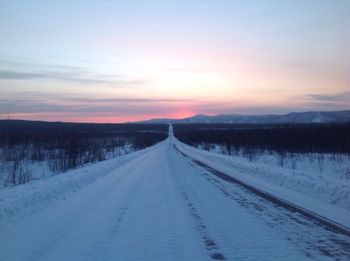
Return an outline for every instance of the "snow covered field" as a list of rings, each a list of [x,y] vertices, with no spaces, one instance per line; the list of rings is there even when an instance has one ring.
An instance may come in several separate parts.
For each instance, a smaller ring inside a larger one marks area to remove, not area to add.
[[[235,184],[230,183],[195,164],[190,158],[196,158],[230,175],[235,175],[257,186],[265,183],[265,189],[280,196],[289,196],[290,188],[257,177],[251,173],[254,169],[242,163],[238,166],[232,159],[225,156],[198,150],[177,141],[171,131],[168,139],[152,147],[72,171],[65,174],[0,191],[0,260],[259,260],[350,260],[350,236],[322,224],[297,212],[291,211],[271,201],[265,199]],[[329,204],[323,200],[313,200],[341,210],[338,222],[347,225],[349,220],[348,210],[340,205]],[[309,196],[298,191],[294,190],[299,200],[308,200]],[[291,197],[292,201],[298,199]]]
[[[56,175],[64,173],[65,172],[59,172],[55,171],[50,168],[50,160],[23,160],[21,163],[23,168],[30,178],[30,182],[39,180],[49,178]],[[13,162],[0,162],[0,189],[8,187],[14,186],[7,180],[13,168]],[[121,147],[115,147],[113,152],[105,152],[104,154],[106,159],[110,159],[114,157],[124,155],[131,152],[135,150],[131,144],[126,144]],[[89,165],[93,163],[87,163],[84,165]],[[82,167],[81,165],[76,168]]]
[[[348,157],[339,157],[334,161],[331,155],[325,155],[323,161],[318,163],[316,155],[310,158],[304,155],[293,158],[286,158],[283,167],[279,165],[279,160],[277,155],[263,154],[257,154],[252,162],[245,157],[222,155],[224,150],[218,146],[214,147],[213,151],[209,151],[199,150],[184,144],[180,143],[179,148],[197,158],[209,163],[210,166],[223,171],[260,188],[286,199],[287,200],[311,210],[347,226],[350,227],[350,220],[345,216],[350,216],[350,162]],[[323,166],[320,170],[320,164]]]
[[[96,163],[72,170],[66,172],[60,175],[50,176],[49,170],[47,170],[46,174],[42,179],[33,181],[19,186],[0,189],[0,228],[9,223],[13,223],[18,220],[51,204],[58,200],[63,199],[80,189],[85,187],[91,183],[115,170],[117,168],[123,165],[150,150],[150,148],[145,149],[111,159]],[[41,169],[37,168],[39,173]]]

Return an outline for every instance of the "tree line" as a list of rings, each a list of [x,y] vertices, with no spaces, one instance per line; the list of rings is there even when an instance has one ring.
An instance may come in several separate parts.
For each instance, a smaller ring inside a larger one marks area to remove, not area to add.
[[[229,154],[244,150],[245,155],[253,154],[258,151],[274,151],[282,156],[288,153],[311,153],[350,154],[350,123],[344,124],[256,124],[252,125],[222,124],[178,124],[174,125],[174,134],[180,140],[190,145],[197,146],[200,144],[205,147],[211,144],[218,144],[224,146]]]
[[[159,124],[150,125],[144,124],[88,124],[66,123],[36,122],[28,121],[4,120],[0,122],[0,173],[5,173],[6,177],[5,182],[14,186],[27,182],[32,178],[28,166],[28,162],[39,161],[48,161],[49,167],[52,172],[59,173],[92,162],[101,161],[113,157],[120,156],[122,147],[129,146],[133,150],[141,149],[152,145],[163,140],[167,137],[168,126]]]

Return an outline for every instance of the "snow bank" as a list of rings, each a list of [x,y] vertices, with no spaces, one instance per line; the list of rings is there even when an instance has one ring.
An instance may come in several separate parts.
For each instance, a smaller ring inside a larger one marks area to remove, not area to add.
[[[9,223],[14,222],[47,206],[58,200],[63,199],[78,190],[88,186],[96,180],[109,174],[112,174],[115,169],[127,163],[151,150],[153,150],[162,144],[160,143],[151,147],[114,158],[69,171],[49,178],[35,181],[18,186],[0,190],[0,227]]]
[[[284,168],[276,164],[272,164],[259,162],[250,162],[246,159],[239,157],[234,157],[201,150],[195,148],[182,143],[175,139],[174,142],[179,149],[183,152],[198,160],[199,160],[216,169],[232,176],[248,184],[275,195],[276,196],[313,212],[350,228],[350,180],[345,178],[332,179],[311,173]]]

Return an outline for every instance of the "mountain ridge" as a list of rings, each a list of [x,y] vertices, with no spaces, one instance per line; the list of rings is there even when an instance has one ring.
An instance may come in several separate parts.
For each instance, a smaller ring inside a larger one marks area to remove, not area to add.
[[[231,114],[224,114],[212,115],[199,114],[192,116],[180,119],[163,118],[159,118],[142,121],[138,121],[134,123],[168,123],[166,124],[175,123],[218,123],[251,124],[296,123],[343,123],[350,122],[350,110],[342,110],[340,111],[316,111],[296,112],[292,112],[285,114],[271,114],[253,115]]]

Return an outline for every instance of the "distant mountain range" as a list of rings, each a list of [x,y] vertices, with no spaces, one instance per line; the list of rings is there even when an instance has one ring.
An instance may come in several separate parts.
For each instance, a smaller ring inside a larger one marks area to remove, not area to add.
[[[136,122],[139,123],[154,123],[152,124],[161,123],[220,123],[247,124],[262,124],[295,123],[335,123],[350,122],[350,110],[344,110],[342,111],[329,111],[327,112],[323,111],[317,112],[313,111],[307,112],[294,112],[286,114],[280,115],[270,114],[272,115],[250,115],[228,114],[223,114],[212,116],[201,114],[196,115],[191,117],[180,119],[172,119],[168,118],[158,119],[151,119],[151,120]]]

